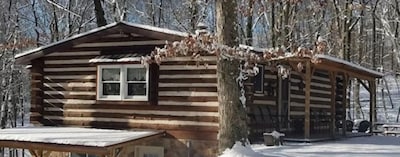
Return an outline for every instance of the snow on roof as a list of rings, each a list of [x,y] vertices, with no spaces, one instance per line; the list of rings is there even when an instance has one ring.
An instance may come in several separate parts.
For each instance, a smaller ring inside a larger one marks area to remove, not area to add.
[[[178,31],[165,28],[157,27],[149,25],[140,24],[127,22],[125,21],[121,21],[121,23],[134,27],[145,29],[158,32],[167,34],[179,36],[183,37],[187,37],[189,34],[185,32]]]
[[[119,62],[130,62],[141,61],[143,55],[144,56],[148,54],[146,53],[129,53],[127,54],[121,54],[105,55],[97,56],[94,58],[89,60],[90,63],[102,63]]]
[[[383,77],[383,73],[378,72],[364,67],[347,61],[330,56],[321,54],[318,54],[314,56],[317,58],[324,59],[325,59],[330,61],[339,63],[352,67],[352,68],[367,72],[375,75]]]
[[[367,72],[374,75],[382,77],[385,74],[369,69],[364,67],[347,61],[337,58],[328,55],[320,54],[316,54],[314,57],[318,59],[323,59],[338,63],[343,64],[347,66],[351,67],[358,70]],[[245,45],[240,44],[239,47],[240,48],[246,49],[257,52],[264,52],[266,49]],[[287,58],[296,57],[294,54],[290,53],[285,53],[285,56],[280,56],[277,58],[272,60],[277,60]]]
[[[76,39],[93,33],[98,32],[102,30],[104,30],[115,26],[119,23],[113,23],[108,25],[100,27],[99,27],[83,33],[75,35],[69,38],[64,39],[47,45],[35,48],[31,50],[26,51],[15,55],[15,58],[19,58],[36,52],[62,43]]]
[[[260,48],[247,45],[239,44],[239,48],[246,49],[248,49],[252,51],[261,52],[263,52],[267,49],[264,49]]]
[[[122,21],[121,22],[117,22],[106,25],[101,27],[95,28],[89,31],[79,34],[73,36],[69,38],[64,39],[47,45],[35,48],[31,50],[26,51],[15,55],[15,58],[19,58],[45,49],[56,45],[79,38],[85,36],[104,30],[115,26],[119,24],[120,23],[133,27],[141,28],[144,29],[148,30],[162,33],[172,35],[183,37],[186,37],[190,34],[183,32],[177,31],[169,29],[151,26],[149,25],[139,24]]]
[[[138,139],[162,133],[159,131],[132,131],[120,130],[100,129],[88,128],[66,127],[29,127],[27,128],[16,128],[0,129],[0,141],[5,140],[9,141],[30,142],[47,143],[58,144],[75,145],[86,146],[101,147],[105,147]]]

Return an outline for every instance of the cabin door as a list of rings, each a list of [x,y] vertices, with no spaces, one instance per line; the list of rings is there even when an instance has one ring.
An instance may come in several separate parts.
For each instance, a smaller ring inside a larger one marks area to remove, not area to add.
[[[279,129],[282,131],[286,131],[290,128],[289,123],[289,104],[290,98],[289,100],[290,90],[290,78],[279,78],[279,106],[278,110],[279,122]]]

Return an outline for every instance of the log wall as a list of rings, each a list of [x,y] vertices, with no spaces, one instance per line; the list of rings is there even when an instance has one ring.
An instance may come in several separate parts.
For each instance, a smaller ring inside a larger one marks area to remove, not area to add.
[[[247,106],[249,120],[250,134],[250,138],[257,138],[261,137],[263,132],[276,130],[278,126],[278,121],[277,116],[278,112],[277,99],[277,90],[278,86],[277,75],[277,71],[270,67],[264,67],[263,93],[255,93],[253,88],[254,84],[254,78],[250,77],[245,84],[247,100]]]
[[[127,37],[117,34],[100,37],[94,41],[90,41],[43,56],[43,65],[33,62],[32,67],[32,122],[48,125],[65,125],[104,128],[125,129],[151,129],[166,130],[169,136],[180,139],[197,139],[213,141],[217,141],[218,123],[218,104],[216,70],[216,57],[205,57],[207,66],[199,65],[189,57],[180,57],[166,60],[157,68],[152,68],[151,75],[157,73],[157,77],[152,77],[150,85],[156,88],[156,97],[150,97],[150,101],[114,101],[96,100],[97,88],[97,65],[88,61],[106,52],[113,55],[138,52],[143,53],[150,53],[155,47],[153,39],[142,37]],[[140,62],[130,62],[126,64],[140,64]],[[41,90],[44,95],[39,95]],[[43,117],[43,121],[38,120]],[[145,44],[147,39],[149,43]]]
[[[330,124],[332,122],[331,117],[331,88],[332,88],[330,79],[327,71],[319,70],[315,70],[311,78],[310,105],[310,123],[311,121],[310,130],[312,135],[329,134]],[[305,100],[305,83],[301,76],[302,74],[298,72],[292,72],[291,77],[291,88],[290,117],[294,122],[300,125],[293,125],[293,131],[299,133],[303,131],[303,124],[305,112],[305,108],[304,104]],[[343,111],[342,102],[341,102],[343,86],[342,85],[342,76],[338,75],[337,74],[336,81],[336,119],[340,119]]]

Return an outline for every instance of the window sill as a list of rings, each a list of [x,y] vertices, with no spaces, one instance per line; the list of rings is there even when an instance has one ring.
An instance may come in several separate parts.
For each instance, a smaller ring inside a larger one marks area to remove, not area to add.
[[[132,101],[116,100],[105,100],[99,99],[101,100],[96,100],[96,104],[101,104],[116,105],[150,105],[150,102],[148,101]]]

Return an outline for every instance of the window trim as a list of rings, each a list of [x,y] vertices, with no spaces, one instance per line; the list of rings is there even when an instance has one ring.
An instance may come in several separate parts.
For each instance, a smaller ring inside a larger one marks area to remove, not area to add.
[[[97,156],[97,155],[90,154],[86,153],[81,153],[69,152],[68,155],[68,157],[72,157],[72,154],[81,154],[81,155],[85,154],[85,157],[94,156],[98,157]]]
[[[120,64],[116,65],[98,65],[97,68],[97,100],[116,101],[148,101],[149,97],[149,85],[150,81],[149,80],[149,67],[141,64]],[[146,70],[146,95],[144,96],[128,96],[128,85],[127,74],[128,68],[137,68],[137,69],[141,68],[145,68]],[[120,81],[119,79],[120,87],[120,94],[118,95],[103,95],[103,88],[102,73],[102,69],[106,69],[104,68],[116,68],[120,69]]]
[[[253,86],[254,86],[253,89],[254,89],[254,93],[258,93],[258,94],[262,93],[260,94],[264,93],[264,78],[265,80],[264,76],[265,78],[264,74],[265,75],[264,69],[265,71],[264,66],[265,65],[260,65],[260,64],[256,66],[259,68],[259,73],[257,74],[261,74],[261,90],[257,90],[254,88],[255,86],[255,80],[256,76],[254,76]]]

